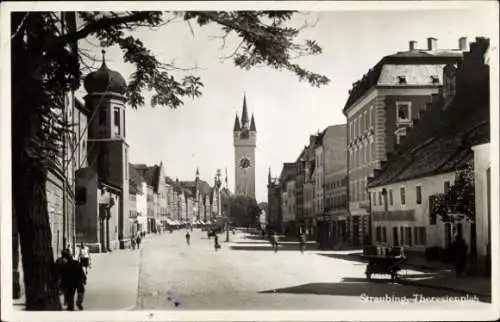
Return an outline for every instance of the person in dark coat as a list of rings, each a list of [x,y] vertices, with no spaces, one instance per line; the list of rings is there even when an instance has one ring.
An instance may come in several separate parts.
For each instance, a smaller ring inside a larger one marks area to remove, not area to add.
[[[214,247],[216,251],[221,248],[221,247],[218,240],[218,236],[216,234],[214,237]]]
[[[70,252],[66,249],[64,249],[61,253],[61,257],[58,258],[55,262],[55,273],[57,280],[58,289],[60,293],[64,296],[64,305],[67,305],[67,300],[65,292],[65,286],[63,280],[63,271],[64,265],[68,262],[66,253]]]
[[[75,296],[75,292],[78,292],[77,307],[81,310],[83,310],[83,306],[82,306],[84,294],[84,286],[86,283],[86,276],[84,270],[82,266],[78,261],[74,260],[71,253],[67,252],[64,254],[66,262],[62,265],[62,280],[64,287],[65,295],[65,299],[67,302],[67,309],[73,312],[75,302],[74,300]]]
[[[136,241],[137,249],[140,249],[141,239],[141,237],[139,233],[136,238]]]
[[[452,245],[452,249],[455,263],[455,269],[457,276],[461,275],[465,268],[466,264],[467,255],[468,247],[465,241],[461,235],[457,234],[455,238],[455,240]]]
[[[301,232],[299,234],[299,247],[301,252],[303,253],[305,249],[306,241],[305,235]]]
[[[186,236],[185,234],[187,245],[190,245],[190,236],[189,231],[186,231]]]

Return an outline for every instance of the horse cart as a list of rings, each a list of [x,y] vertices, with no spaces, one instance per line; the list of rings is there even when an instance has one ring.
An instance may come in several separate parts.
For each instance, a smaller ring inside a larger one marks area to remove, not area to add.
[[[402,264],[407,260],[402,247],[394,247],[390,248],[384,247],[371,246],[365,248],[363,254],[363,258],[367,259],[368,262],[365,273],[368,280],[371,280],[372,274],[385,274],[390,275],[392,282],[398,278],[398,272],[402,269]]]

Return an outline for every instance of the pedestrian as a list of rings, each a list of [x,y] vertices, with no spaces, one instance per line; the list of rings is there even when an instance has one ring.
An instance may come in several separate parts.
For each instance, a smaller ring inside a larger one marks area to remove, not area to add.
[[[64,266],[67,262],[67,257],[66,253],[69,251],[65,248],[61,253],[61,257],[58,258],[55,262],[55,274],[57,281],[58,288],[59,294],[63,295],[64,299],[64,305],[66,306],[68,302],[66,296],[65,291],[65,287],[63,277],[63,268]]]
[[[303,253],[304,252],[306,243],[305,242],[305,236],[301,231],[299,234],[299,245],[301,253]]]
[[[189,247],[190,243],[190,236],[189,231],[186,231],[186,235],[185,235],[187,244]]]
[[[85,289],[84,286],[86,283],[86,276],[82,266],[79,262],[73,259],[70,252],[65,252],[64,257],[66,262],[62,266],[62,281],[64,286],[65,300],[66,300],[67,310],[72,311],[74,310],[75,299],[75,292],[78,292],[77,303],[76,301],[77,307],[81,310],[83,310],[83,302]]]
[[[271,241],[273,249],[275,253],[278,251],[278,236],[276,232],[274,232],[271,237]]]
[[[215,234],[214,241],[214,245],[215,251],[219,251],[217,250],[221,248],[221,247],[218,240],[218,236],[216,235]]]
[[[137,249],[140,249],[141,239],[141,237],[139,233],[136,238]]]
[[[88,274],[88,269],[91,268],[90,259],[90,255],[88,246],[84,243],[82,242],[80,246],[79,259],[79,261],[82,266],[85,270],[85,273]]]
[[[136,247],[136,240],[135,236],[131,238],[131,247],[134,251]]]
[[[468,247],[465,241],[460,233],[455,236],[455,240],[451,246],[453,255],[454,256],[455,266],[456,276],[460,276],[464,270],[466,265],[466,262]]]

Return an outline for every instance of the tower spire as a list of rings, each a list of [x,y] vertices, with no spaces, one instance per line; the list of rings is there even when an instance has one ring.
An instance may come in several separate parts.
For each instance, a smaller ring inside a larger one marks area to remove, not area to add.
[[[243,107],[241,123],[242,121],[242,127],[248,126],[248,120],[249,122],[248,115],[246,100],[246,92],[244,95]]]
[[[253,113],[252,114],[250,126],[250,131],[256,131],[255,121]]]
[[[240,131],[241,129],[240,122],[237,114],[236,112],[234,125],[233,130],[234,131]]]

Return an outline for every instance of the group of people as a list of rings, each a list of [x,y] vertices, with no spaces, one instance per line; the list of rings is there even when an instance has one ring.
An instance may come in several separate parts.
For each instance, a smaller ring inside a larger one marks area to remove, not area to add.
[[[277,233],[275,232],[269,232],[269,240],[274,251],[275,252],[277,252],[279,248],[279,237]],[[298,236],[299,246],[299,250],[303,253],[305,249],[306,245],[306,238],[304,233],[300,232],[299,232]]]
[[[89,249],[85,243],[82,243],[79,248],[79,252],[78,257],[72,255],[71,249],[68,245],[62,252],[61,257],[57,259],[55,263],[56,273],[59,291],[64,297],[64,304],[68,310],[73,311],[75,304],[75,292],[77,295],[76,306],[83,311],[83,303],[85,291],[85,287],[87,280],[88,269],[91,267]]]
[[[214,238],[214,247],[215,251],[218,251],[221,247],[220,243],[219,242],[217,233],[215,233],[213,234]],[[186,232],[185,239],[186,237],[186,242],[189,247],[190,244],[190,240],[191,236],[189,230],[187,230]],[[210,239],[210,234],[208,238]]]

